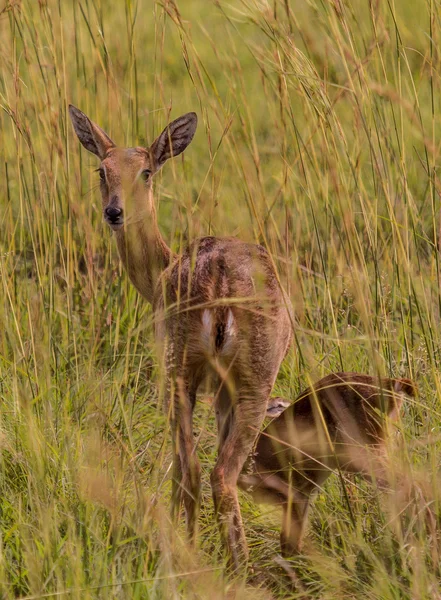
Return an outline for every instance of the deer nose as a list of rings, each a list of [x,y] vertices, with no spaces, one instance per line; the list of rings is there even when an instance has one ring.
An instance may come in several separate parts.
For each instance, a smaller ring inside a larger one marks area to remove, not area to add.
[[[109,220],[112,222],[116,221],[122,214],[122,209],[117,207],[109,206],[105,208],[105,213]]]

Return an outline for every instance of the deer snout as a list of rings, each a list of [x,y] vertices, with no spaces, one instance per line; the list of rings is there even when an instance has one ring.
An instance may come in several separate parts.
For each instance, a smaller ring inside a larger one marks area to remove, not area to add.
[[[123,211],[121,208],[114,206],[110,205],[105,208],[105,216],[110,225],[117,225],[122,223],[122,217]]]

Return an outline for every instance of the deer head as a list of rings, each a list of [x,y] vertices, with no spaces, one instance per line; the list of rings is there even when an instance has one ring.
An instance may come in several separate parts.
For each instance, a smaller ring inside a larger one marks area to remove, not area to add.
[[[145,213],[153,205],[151,200],[152,178],[169,158],[176,156],[183,152],[192,141],[197,125],[197,116],[192,111],[171,122],[162,132],[150,147],[118,148],[111,139],[99,126],[94,123],[79,109],[70,104],[69,110],[74,129],[82,145],[100,159],[99,174],[104,219],[114,232],[145,217]]]

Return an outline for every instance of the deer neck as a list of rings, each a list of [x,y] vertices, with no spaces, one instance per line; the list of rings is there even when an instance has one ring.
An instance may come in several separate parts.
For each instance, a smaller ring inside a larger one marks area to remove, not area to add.
[[[137,220],[129,221],[123,229],[116,231],[116,238],[119,255],[132,283],[138,291],[149,303],[153,304],[154,294],[160,275],[169,265],[173,255],[163,238],[158,228],[157,219],[152,190],[150,189],[148,193],[147,201],[137,213],[143,215]]]

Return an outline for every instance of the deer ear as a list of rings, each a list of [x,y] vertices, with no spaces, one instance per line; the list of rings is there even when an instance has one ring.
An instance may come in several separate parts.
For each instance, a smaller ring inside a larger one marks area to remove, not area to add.
[[[270,397],[267,404],[266,417],[275,418],[281,415],[290,405],[289,401],[281,397]]]
[[[150,148],[150,152],[154,159],[156,164],[156,169],[161,168],[164,163],[170,158],[178,155],[185,150],[192,140],[196,130],[197,124],[197,116],[194,112],[190,112],[171,122],[163,131],[160,135],[153,143]]]
[[[90,120],[82,111],[72,105],[69,105],[69,111],[74,129],[82,145],[89,151],[95,154],[102,160],[106,155],[109,149],[115,147],[115,144],[101,128]]]

